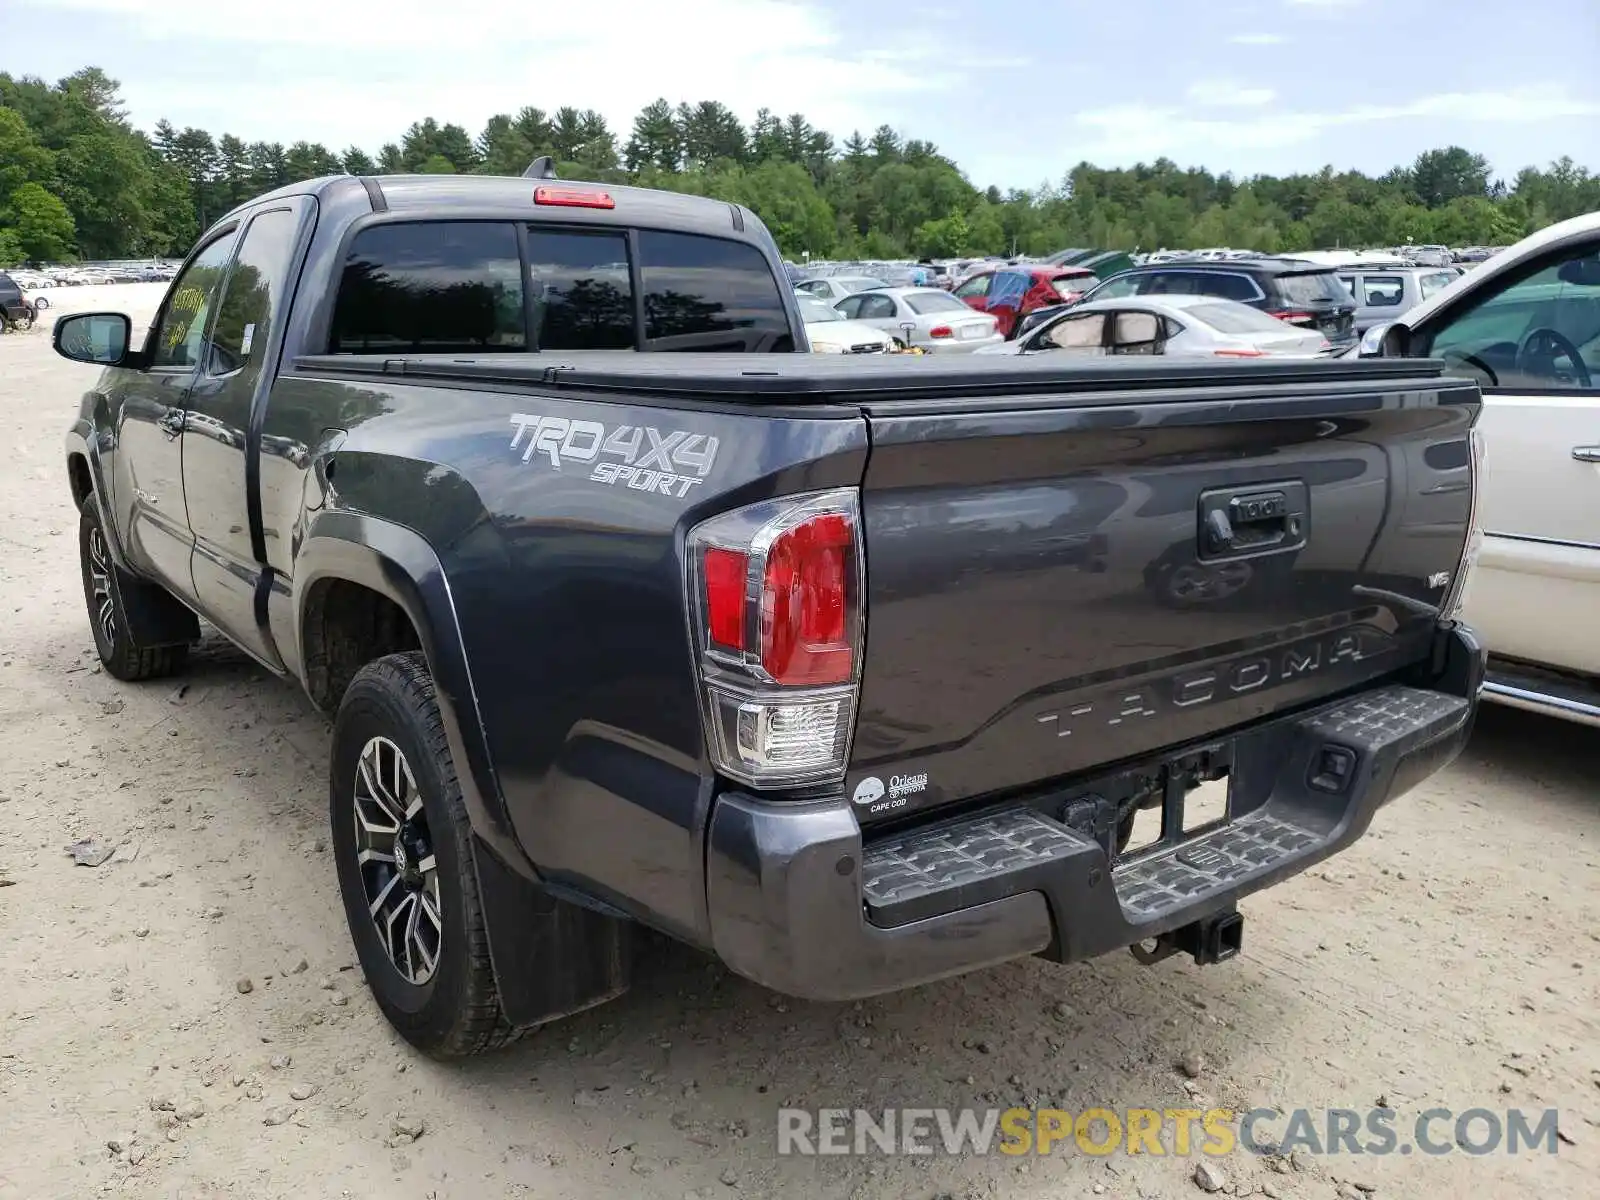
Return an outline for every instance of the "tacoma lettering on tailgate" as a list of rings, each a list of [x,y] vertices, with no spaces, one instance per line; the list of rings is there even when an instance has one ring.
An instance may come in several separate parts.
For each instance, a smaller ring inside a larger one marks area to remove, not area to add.
[[[1152,718],[1166,713],[1258,691],[1338,666],[1374,658],[1394,648],[1395,641],[1379,630],[1358,629],[1308,639],[1270,651],[1243,655],[1222,663],[1173,674],[1144,685],[1113,690],[1100,697],[1039,714],[1035,720],[1062,738],[1077,732]]]

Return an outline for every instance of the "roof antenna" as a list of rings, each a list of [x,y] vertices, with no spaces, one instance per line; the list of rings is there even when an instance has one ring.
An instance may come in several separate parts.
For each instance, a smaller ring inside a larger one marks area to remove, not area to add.
[[[545,155],[537,157],[524,171],[521,177],[539,179],[557,179],[553,156]]]

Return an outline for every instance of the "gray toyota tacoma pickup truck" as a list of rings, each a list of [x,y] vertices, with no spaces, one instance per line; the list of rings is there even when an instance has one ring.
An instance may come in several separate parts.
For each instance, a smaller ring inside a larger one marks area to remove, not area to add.
[[[84,396],[65,445],[90,623],[104,668],[129,682],[179,671],[202,618],[333,716],[330,839],[350,929],[373,996],[404,1037],[439,1058],[469,1054],[621,993],[630,981],[629,931],[642,924],[693,944],[759,984],[806,998],[859,998],[1034,954],[1065,963],[1128,947],[1149,962],[1179,951],[1215,963],[1241,947],[1240,901],[1351,845],[1385,803],[1451,761],[1469,735],[1484,655],[1456,614],[1474,551],[1477,389],[1424,360],[1174,365],[1133,344],[1098,360],[813,355],[772,238],[751,211],[708,199],[533,178],[338,177],[297,184],[243,205],[203,235],[139,343],[122,314],[64,316],[53,335],[61,354],[105,368]],[[1187,802],[1226,779],[1226,808],[1199,822]],[[1160,835],[1130,844],[1139,813]]]

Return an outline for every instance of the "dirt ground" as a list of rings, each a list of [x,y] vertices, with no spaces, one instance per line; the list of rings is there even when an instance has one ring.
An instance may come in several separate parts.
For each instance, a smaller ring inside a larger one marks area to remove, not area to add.
[[[1182,1197],[1200,1194],[1193,1158],[1142,1156],[776,1158],[776,1107],[1096,1106],[1395,1107],[1405,1122],[1426,1108],[1560,1109],[1559,1154],[1220,1159],[1226,1193],[1285,1197],[1594,1197],[1600,1169],[1600,801],[1591,782],[1600,763],[1600,732],[1488,709],[1462,762],[1382,813],[1367,839],[1323,868],[1247,901],[1244,956],[1204,971],[1175,959],[1148,969],[1121,955],[1072,969],[1030,960],[853,1006],[784,1001],[686,950],[651,942],[625,999],[542,1031],[511,1051],[449,1068],[417,1057],[388,1030],[355,971],[326,841],[326,724],[300,696],[213,637],[182,681],[122,686],[97,670],[85,616],[60,436],[94,372],[53,358],[46,327],[0,341],[0,980],[0,1197],[502,1197]],[[58,290],[57,308],[113,305],[149,314],[158,286]],[[116,851],[99,866],[76,866],[63,847],[89,837]]]

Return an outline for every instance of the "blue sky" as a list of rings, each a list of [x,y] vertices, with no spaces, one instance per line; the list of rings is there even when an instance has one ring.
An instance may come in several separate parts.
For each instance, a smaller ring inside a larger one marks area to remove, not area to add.
[[[1078,160],[1121,166],[1159,156],[1238,174],[1353,167],[1377,173],[1433,147],[1458,143],[1485,154],[1503,176],[1565,154],[1600,169],[1600,0],[1043,0],[1006,6],[956,0],[609,0],[597,6],[547,0],[0,0],[0,70],[55,78],[94,63],[122,81],[131,118],[144,129],[160,118],[256,140],[309,140],[373,150],[425,115],[479,129],[488,115],[526,105],[597,107],[624,136],[633,114],[652,98],[723,100],[748,120],[763,103],[782,113],[799,110],[837,137],[885,123],[938,144],[980,185],[1027,186],[1059,177]]]

